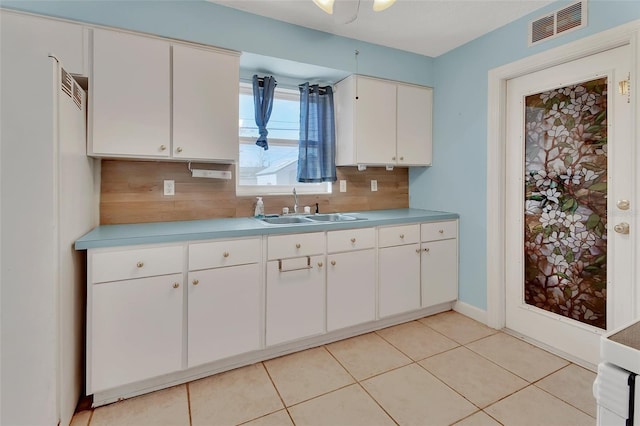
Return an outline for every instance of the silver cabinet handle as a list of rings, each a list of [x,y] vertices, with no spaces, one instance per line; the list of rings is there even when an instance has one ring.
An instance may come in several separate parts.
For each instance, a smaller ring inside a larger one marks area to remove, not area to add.
[[[194,279],[192,282],[194,286],[199,284],[199,280],[198,279]]]
[[[301,248],[301,244],[299,243],[298,243],[295,245],[296,249],[300,249]]]
[[[173,284],[173,288],[176,289],[180,287],[180,284],[178,282],[174,282]]]
[[[228,252],[224,252],[223,255],[224,258],[228,258],[230,255],[230,253]]]
[[[356,242],[356,238],[351,238],[351,243],[355,243]]]
[[[404,239],[405,235],[404,234],[400,234],[399,237],[402,239]]]
[[[181,147],[177,147],[176,150],[179,154],[180,153],[183,151],[183,148]]]
[[[144,262],[140,261],[138,261],[136,265],[139,269],[140,268],[144,267]]]
[[[336,261],[334,260],[332,260],[331,263],[332,266],[335,266],[336,265]]]
[[[323,267],[323,262],[318,262],[318,264],[317,264],[319,268]]]
[[[162,144],[164,145],[160,145],[160,149],[161,151],[165,151],[166,149],[166,145]]]

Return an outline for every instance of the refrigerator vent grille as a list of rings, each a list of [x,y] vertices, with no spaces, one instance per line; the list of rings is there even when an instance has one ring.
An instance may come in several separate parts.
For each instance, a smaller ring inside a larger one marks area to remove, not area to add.
[[[70,74],[63,69],[61,69],[61,85],[62,89],[75,103],[79,110],[82,110],[82,91],[77,83]]]

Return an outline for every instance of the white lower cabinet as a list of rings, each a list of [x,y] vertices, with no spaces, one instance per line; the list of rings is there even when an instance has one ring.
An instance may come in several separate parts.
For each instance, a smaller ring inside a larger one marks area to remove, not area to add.
[[[279,260],[272,260],[267,263],[266,312],[266,342],[267,346],[273,345],[323,333],[325,328],[325,255],[320,255]]]
[[[328,255],[327,262],[327,331],[331,331],[370,321],[375,320],[375,249]]]
[[[327,332],[375,320],[376,304],[375,241],[375,228],[370,228],[333,231],[327,233]]]
[[[421,278],[421,303],[423,307],[454,301],[458,298],[458,255],[457,232],[457,221],[449,221],[424,224],[422,225]]]
[[[413,224],[379,228],[378,233],[378,310],[380,318],[415,310],[420,308],[420,225]]]
[[[182,369],[183,291],[182,284],[183,274],[168,275],[94,284],[91,290],[91,316],[88,340],[90,356],[90,362],[87,387],[89,394],[176,371]]]
[[[191,272],[188,281],[188,367],[194,366],[255,350],[260,349],[260,317],[262,310],[260,306],[261,292],[259,263]]]
[[[114,389],[182,370],[218,361],[234,363],[233,357],[256,351],[257,358],[270,347],[332,332],[456,300],[458,287],[458,243],[457,220],[306,233],[263,236],[195,242],[89,250],[88,259],[87,394],[108,393]],[[185,370],[184,377],[192,373]]]
[[[379,249],[378,257],[379,265],[379,314],[381,318],[418,309],[420,308],[420,245],[417,243]]]

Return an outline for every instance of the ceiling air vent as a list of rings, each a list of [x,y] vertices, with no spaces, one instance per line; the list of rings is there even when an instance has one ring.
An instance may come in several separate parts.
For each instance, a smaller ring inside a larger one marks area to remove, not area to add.
[[[531,22],[529,30],[529,46],[533,45],[547,39],[554,38],[563,33],[573,30],[581,28],[586,26],[586,13],[587,1],[580,1],[571,4],[563,8],[550,13]]]

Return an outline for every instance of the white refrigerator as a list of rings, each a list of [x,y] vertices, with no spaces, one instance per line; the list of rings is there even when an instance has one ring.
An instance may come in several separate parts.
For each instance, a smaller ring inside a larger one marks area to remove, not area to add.
[[[54,248],[57,259],[57,274],[55,278],[57,291],[57,314],[59,327],[58,384],[58,394],[61,419],[69,418],[68,407],[75,407],[84,387],[84,332],[86,301],[86,252],[74,250],[74,241],[98,224],[99,174],[99,162],[86,156],[87,120],[87,94],[71,74],[66,71],[58,59],[50,55],[52,68],[53,114],[53,177],[52,188],[54,192]]]

